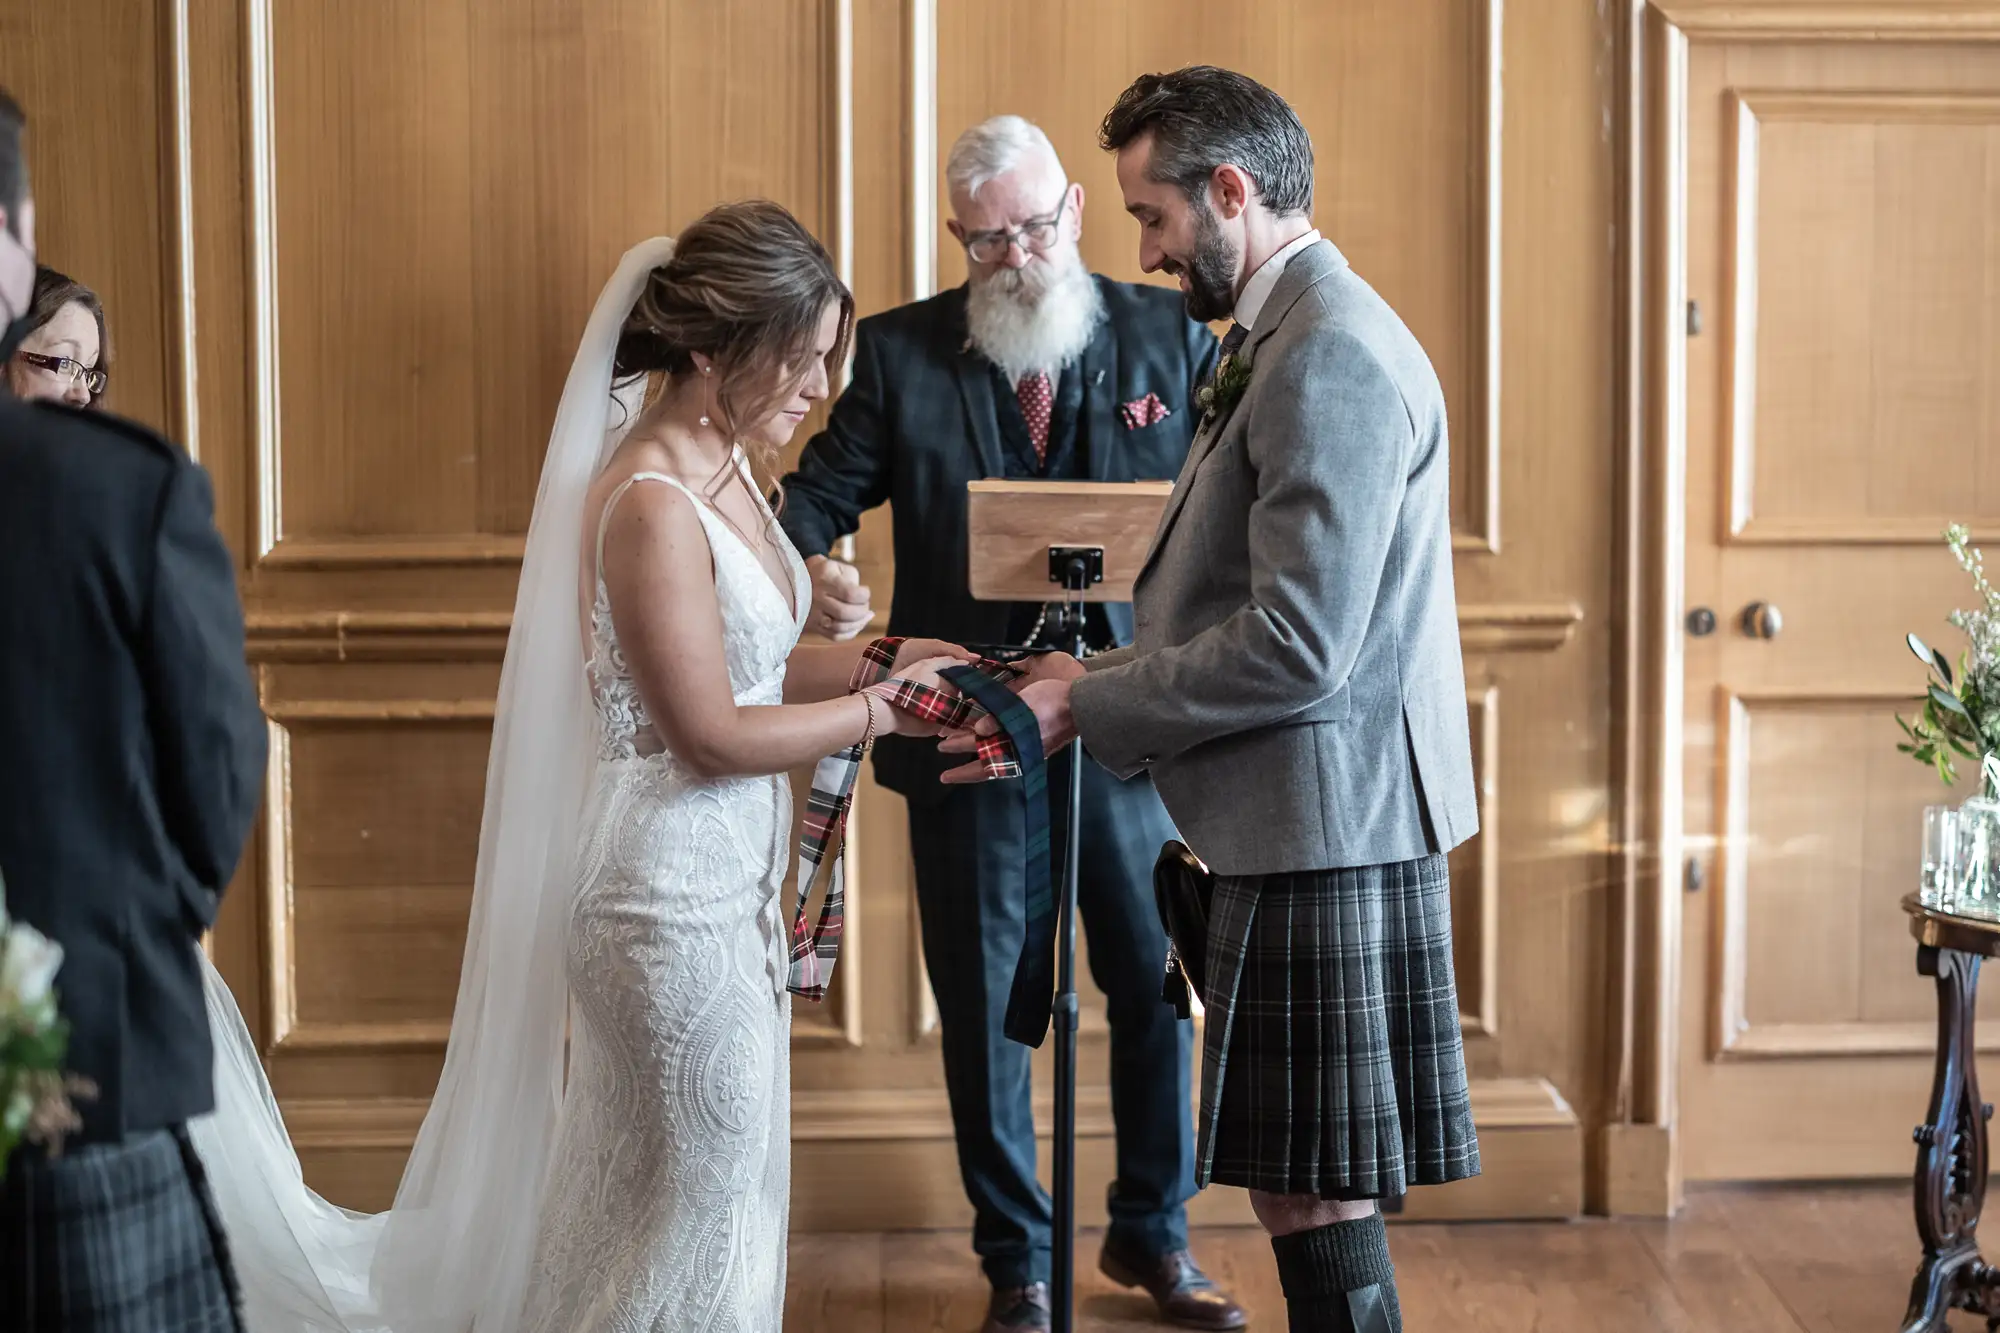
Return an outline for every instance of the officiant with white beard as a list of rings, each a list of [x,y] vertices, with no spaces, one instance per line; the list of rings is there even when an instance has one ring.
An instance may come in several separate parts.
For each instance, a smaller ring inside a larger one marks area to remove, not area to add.
[[[857,323],[851,382],[785,484],[781,523],[813,570],[812,630],[841,639],[856,635],[871,617],[870,595],[850,567],[827,554],[870,508],[891,503],[896,577],[888,634],[942,636],[957,643],[1060,646],[1045,607],[974,601],[967,581],[967,482],[987,478],[1128,481],[1177,477],[1194,433],[1193,393],[1212,371],[1218,343],[1171,288],[1123,283],[1088,272],[1078,249],[1085,198],[1041,130],[1017,116],[1000,116],[967,130],[947,157],[951,236],[967,252],[968,283]],[[1036,1179],[1029,1050],[1002,1035],[1002,1017],[1023,938],[1025,903],[1024,799],[1018,783],[945,788],[935,742],[884,737],[874,748],[877,780],[907,798],[924,949],[942,1028],[944,1066],[963,1182],[976,1214],[972,1241],[994,1290],[987,1332],[1047,1329],[1052,1203]],[[1107,998],[1117,1167],[1100,1267],[1114,1279],[1150,1292],[1165,1323],[1204,1330],[1243,1327],[1244,1311],[1204,1276],[1188,1252],[1184,1204],[1193,1191],[1189,1028],[1160,997],[1166,943],[1152,899],[1152,862],[1175,832],[1149,779],[1121,780],[1085,761],[1078,902],[1093,977]],[[1096,651],[1127,644],[1133,631],[1129,604],[1091,604],[1086,642]],[[1049,768],[1053,847],[1066,846],[1069,764]]]

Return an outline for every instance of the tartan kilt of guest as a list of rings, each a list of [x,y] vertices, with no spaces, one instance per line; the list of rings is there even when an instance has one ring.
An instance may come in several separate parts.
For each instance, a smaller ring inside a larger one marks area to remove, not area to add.
[[[1412,1187],[1477,1176],[1481,1163],[1470,1106],[1453,969],[1447,858],[1435,855],[1408,862],[1290,874],[1217,878],[1210,910],[1197,1179],[1275,1193],[1350,1200],[1398,1197]]]
[[[27,1152],[16,1153],[0,1183],[0,1333],[241,1333],[220,1225],[195,1150],[180,1131],[158,1130],[129,1137],[123,1144],[85,1145],[52,1160]]]

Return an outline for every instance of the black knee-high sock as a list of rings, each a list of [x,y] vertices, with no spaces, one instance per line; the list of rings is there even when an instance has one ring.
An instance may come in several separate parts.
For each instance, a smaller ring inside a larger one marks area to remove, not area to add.
[[[1271,1239],[1288,1308],[1290,1333],[1401,1333],[1400,1309],[1382,1216],[1378,1213],[1361,1219],[1336,1223]]]

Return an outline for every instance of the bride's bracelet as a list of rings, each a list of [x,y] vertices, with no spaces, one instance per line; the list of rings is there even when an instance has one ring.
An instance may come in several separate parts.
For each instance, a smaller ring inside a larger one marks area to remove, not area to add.
[[[865,754],[869,750],[881,729],[877,719],[875,704],[880,696],[864,691],[861,694],[867,714],[867,723],[857,747]],[[885,707],[894,708],[886,700],[882,700]]]

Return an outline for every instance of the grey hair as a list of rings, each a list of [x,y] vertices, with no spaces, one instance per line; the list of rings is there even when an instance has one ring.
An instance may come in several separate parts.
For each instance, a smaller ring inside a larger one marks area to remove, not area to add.
[[[1060,160],[1049,138],[1040,128],[1018,115],[997,115],[964,131],[952,145],[945,167],[946,182],[952,193],[961,190],[974,199],[980,190],[992,180],[1013,170],[1032,157],[1040,153],[1061,172]]]

